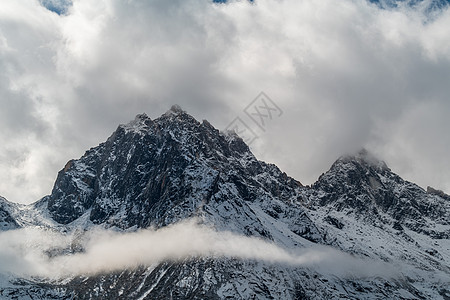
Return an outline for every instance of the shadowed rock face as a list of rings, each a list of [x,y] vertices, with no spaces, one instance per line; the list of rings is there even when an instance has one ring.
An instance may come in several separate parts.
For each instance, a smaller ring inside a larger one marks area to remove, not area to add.
[[[20,227],[19,225],[11,214],[14,204],[13,204],[9,202],[5,199],[6,198],[0,197],[0,231],[5,230],[15,229]]]

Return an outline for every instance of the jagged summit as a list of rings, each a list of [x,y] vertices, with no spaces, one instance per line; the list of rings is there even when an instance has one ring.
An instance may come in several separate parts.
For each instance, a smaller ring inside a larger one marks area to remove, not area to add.
[[[143,113],[136,115],[135,120],[135,121],[138,120],[144,120],[142,121],[148,120],[150,119],[151,121],[150,117],[145,113]]]
[[[385,162],[380,160],[364,148],[353,154],[343,155],[334,162],[329,170],[320,176],[318,180],[313,186],[331,193],[335,196],[339,194],[346,194],[351,189],[358,191],[364,188],[376,190],[382,187],[383,185],[382,179],[391,178],[395,181],[402,180],[388,168]]]
[[[350,154],[344,155],[337,159],[338,160],[334,163],[336,164],[340,164],[355,163],[359,164],[363,166],[372,167],[381,170],[390,170],[385,162],[379,159],[366,149],[362,148],[357,152],[353,154]]]
[[[139,114],[133,120],[126,124],[121,124],[109,139],[115,138],[116,135],[121,134],[122,130],[126,133],[130,133],[137,134],[141,136],[146,135],[157,135],[166,134],[179,141],[185,140],[182,142],[189,147],[193,146],[188,144],[193,142],[192,138],[198,137],[200,132],[212,139],[210,142],[217,141],[216,137],[224,138],[233,150],[243,153],[249,152],[250,150],[243,140],[233,131],[219,132],[211,123],[206,120],[198,121],[191,115],[184,110],[178,105],[173,105],[171,108],[159,117],[153,120],[145,113]],[[219,149],[219,153],[228,147],[222,147],[222,141],[216,145]],[[194,144],[199,144],[195,142]]]
[[[143,114],[138,114],[135,118],[135,119],[126,124],[119,125],[119,128],[123,128],[127,131],[142,132],[148,130],[150,125],[152,124],[152,120],[151,119],[146,113],[141,113]]]
[[[325,198],[321,199],[322,204],[338,201],[341,206],[347,207],[348,206],[366,208],[363,200],[366,198],[356,197],[360,194],[364,194],[368,191],[376,191],[383,188],[384,179],[391,178],[395,180],[400,180],[387,166],[385,162],[380,160],[364,148],[353,154],[343,155],[335,161],[327,172],[321,175],[316,183],[312,187],[328,192],[330,194]],[[370,192],[370,196],[374,193]]]
[[[165,113],[167,114],[176,114],[187,113],[177,104],[173,105],[172,105],[170,109]]]
[[[119,127],[124,129],[139,132],[146,129],[154,123],[152,122],[160,122],[168,118],[172,122],[183,122],[189,121],[195,123],[199,123],[194,118],[185,111],[178,105],[172,105],[171,108],[158,118],[153,121],[146,113],[142,113],[137,115],[133,120],[126,124],[119,125]],[[182,118],[176,118],[180,116]]]

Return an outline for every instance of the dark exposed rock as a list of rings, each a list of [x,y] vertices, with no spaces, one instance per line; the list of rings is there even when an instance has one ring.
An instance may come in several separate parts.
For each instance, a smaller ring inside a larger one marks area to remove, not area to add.
[[[401,222],[396,221],[395,223],[394,221],[393,229],[400,231],[403,231],[404,230],[400,223]]]
[[[344,228],[344,224],[336,218],[335,218],[331,216],[327,216],[324,220],[325,221],[331,225],[332,225],[339,229],[343,229]]]
[[[0,231],[5,230],[15,229],[20,227],[20,226],[11,214],[13,209],[14,205],[5,199],[1,197],[0,198]]]

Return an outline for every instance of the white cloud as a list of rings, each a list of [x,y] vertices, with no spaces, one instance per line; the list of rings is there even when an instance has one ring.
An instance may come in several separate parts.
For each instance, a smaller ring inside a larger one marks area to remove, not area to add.
[[[176,102],[199,119],[205,118],[221,129],[237,115],[243,116],[242,109],[261,91],[265,91],[284,111],[282,117],[271,122],[265,133],[257,130],[261,138],[251,145],[258,157],[273,162],[304,183],[312,183],[340,154],[368,145],[397,172],[424,186],[432,185],[450,192],[450,178],[446,168],[450,159],[450,142],[447,136],[449,106],[450,52],[450,10],[445,10],[428,21],[421,10],[402,7],[395,10],[383,10],[364,1],[262,0],[251,3],[244,1],[218,5],[202,0],[174,1],[126,1],[112,0],[96,1],[76,0],[65,17],[52,13],[33,0],[10,1],[2,0],[0,15],[0,65],[2,69],[0,88],[1,103],[0,194],[13,201],[30,202],[49,192],[57,172],[67,160],[78,157],[87,149],[104,140],[117,126],[144,111],[155,118]]]
[[[11,275],[57,279],[86,274],[94,274],[134,268],[140,266],[150,266],[161,261],[186,259],[192,257],[229,257],[262,261],[271,264],[308,267],[329,274],[357,277],[376,276],[392,277],[399,274],[384,263],[366,259],[359,259],[325,246],[317,246],[289,251],[269,242],[256,238],[236,235],[230,232],[219,232],[203,225],[198,225],[196,220],[188,220],[157,230],[147,229],[129,233],[107,231],[98,229],[88,232],[83,236],[70,236],[37,229],[20,229],[0,233],[0,275]],[[77,254],[61,253],[75,243],[85,251]]]

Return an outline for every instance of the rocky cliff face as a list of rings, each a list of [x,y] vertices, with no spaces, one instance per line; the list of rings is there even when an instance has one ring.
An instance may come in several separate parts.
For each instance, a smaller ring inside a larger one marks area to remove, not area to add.
[[[239,235],[257,237],[289,250],[299,250],[314,246],[330,246],[358,258],[398,265],[400,275],[354,276],[330,274],[313,267],[302,267],[233,258],[193,257],[181,261],[161,263],[118,272],[72,278],[59,282],[45,280],[27,281],[0,289],[0,295],[6,299],[31,295],[36,299],[152,299],[164,297],[174,299],[375,299],[387,298],[406,299],[449,298],[450,294],[448,287],[450,256],[449,240],[450,224],[450,203],[445,196],[430,190],[426,192],[415,184],[405,181],[365,150],[339,158],[311,187],[304,187],[274,166],[257,160],[243,141],[233,133],[221,133],[206,121],[199,122],[175,105],[165,114],[154,120],[143,114],[128,124],[119,126],[107,141],[87,151],[81,158],[69,161],[59,173],[51,194],[26,209],[11,210],[11,205],[0,199],[0,222],[6,219],[10,230],[19,224],[44,226],[63,232],[84,231],[99,227],[130,231],[151,226],[159,228],[193,216],[220,231],[230,231]]]
[[[19,228],[19,224],[16,221],[12,215],[12,213],[15,208],[15,204],[11,203],[4,198],[0,196],[0,231],[5,230],[7,230]]]

